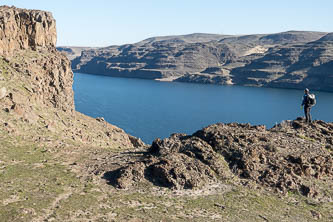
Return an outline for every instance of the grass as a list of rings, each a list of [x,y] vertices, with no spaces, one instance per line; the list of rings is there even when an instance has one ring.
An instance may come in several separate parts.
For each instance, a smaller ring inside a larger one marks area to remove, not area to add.
[[[0,221],[113,221],[126,221],[139,219],[135,221],[282,221],[314,221],[311,211],[319,212],[321,216],[321,221],[333,221],[333,202],[326,202],[318,203],[295,192],[290,192],[287,196],[283,196],[263,190],[256,190],[236,185],[236,179],[231,179],[225,182],[230,189],[202,194],[194,192],[181,191],[175,193],[171,190],[153,187],[149,184],[142,184],[131,190],[118,190],[108,184],[99,175],[89,174],[89,167],[93,167],[99,163],[94,152],[107,156],[113,153],[118,155],[123,149],[119,144],[104,136],[106,128],[96,124],[96,120],[80,116],[74,117],[54,109],[46,109],[40,104],[34,104],[32,111],[41,116],[35,124],[26,123],[21,116],[0,110],[0,124],[8,122],[13,124],[16,132],[9,134],[5,131],[0,133]],[[4,60],[0,59],[0,68],[8,86],[8,90],[15,90],[23,96],[27,96],[31,93],[25,88],[30,88],[31,84],[23,74],[16,73]],[[41,55],[33,51],[26,54],[25,58],[17,56],[15,62],[25,64]],[[85,143],[71,138],[81,129],[83,133],[77,136],[89,136],[93,139]],[[54,133],[45,128],[48,119],[56,121]],[[332,187],[323,182],[320,186],[325,188],[326,196],[333,196]],[[314,139],[299,135],[301,139],[315,142]],[[287,127],[288,122],[281,124],[282,129]],[[76,168],[68,163],[77,162]],[[110,145],[105,145],[106,139],[110,140]],[[61,141],[65,146],[58,146]],[[83,127],[81,121],[88,125]],[[0,125],[0,130],[6,129]],[[227,162],[224,167],[228,168]]]
[[[302,134],[298,134],[298,137],[305,140],[313,142],[316,142],[316,140],[312,138],[306,136]]]
[[[314,221],[312,212],[319,212],[321,216],[321,221],[329,221],[333,219],[333,204],[328,202],[319,204],[294,192],[289,192],[287,196],[282,196],[261,190],[254,190],[236,185],[228,184],[233,189],[204,195],[187,195],[185,190],[182,195],[175,194],[172,190],[162,189],[163,192],[156,192],[156,188],[146,185],[135,190],[117,190],[101,179],[101,175],[90,175],[89,179],[82,179],[80,175],[74,172],[69,165],[63,164],[69,159],[66,151],[77,148],[71,147],[53,152],[51,148],[43,145],[25,141],[21,136],[9,138],[2,134],[0,154],[0,213],[2,221],[31,221],[35,220],[64,221],[127,221],[136,219],[144,221],[263,221]],[[75,158],[77,162],[89,161],[84,151]],[[121,152],[113,150],[104,149],[105,155],[109,152]],[[328,195],[333,195],[329,190],[333,188],[327,187]]]

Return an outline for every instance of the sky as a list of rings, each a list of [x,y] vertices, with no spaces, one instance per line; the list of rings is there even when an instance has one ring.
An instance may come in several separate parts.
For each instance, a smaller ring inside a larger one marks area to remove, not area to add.
[[[58,46],[101,46],[118,45],[138,42],[147,38],[157,36],[176,35],[196,33],[233,34],[237,35],[242,34],[274,33],[292,30],[333,32],[333,0],[220,0],[0,0],[0,5],[7,5],[21,8],[45,10],[52,13],[57,22]]]

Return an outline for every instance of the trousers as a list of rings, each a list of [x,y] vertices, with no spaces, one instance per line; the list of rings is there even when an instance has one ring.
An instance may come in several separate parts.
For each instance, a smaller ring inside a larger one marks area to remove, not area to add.
[[[311,110],[311,106],[304,106],[304,112],[306,120],[306,122],[311,123],[312,121],[310,112]]]

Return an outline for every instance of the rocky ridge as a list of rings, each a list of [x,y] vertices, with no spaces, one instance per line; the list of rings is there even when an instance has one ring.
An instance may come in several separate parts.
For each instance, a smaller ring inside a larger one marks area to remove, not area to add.
[[[315,121],[308,126],[301,117],[293,121],[286,121],[268,130],[263,126],[252,126],[248,124],[231,123],[227,124],[220,123],[209,126],[190,135],[180,134],[175,134],[165,139],[156,139],[152,144],[145,158],[132,163],[115,171],[114,185],[120,188],[128,188],[140,182],[147,181],[159,186],[175,189],[199,189],[204,185],[220,181],[227,183],[238,183],[255,188],[261,188],[270,189],[283,194],[290,192],[297,192],[303,195],[324,200],[329,200],[328,189],[321,184],[330,181],[333,175],[333,124],[320,121]]]
[[[98,48],[86,47],[65,47],[67,46],[63,47],[59,46],[58,45],[57,50],[65,53],[69,60],[72,60],[80,56],[82,51],[87,50],[96,49]]]
[[[280,33],[236,36],[224,35],[196,34],[181,36],[171,36],[151,38],[137,43],[119,46],[113,46],[82,51],[81,55],[72,60],[72,67],[75,72],[98,74],[120,77],[155,79],[169,78],[175,81],[218,84],[256,86],[288,88],[303,88],[307,87],[316,90],[333,91],[331,66],[333,59],[331,33],[298,31],[289,31]]]

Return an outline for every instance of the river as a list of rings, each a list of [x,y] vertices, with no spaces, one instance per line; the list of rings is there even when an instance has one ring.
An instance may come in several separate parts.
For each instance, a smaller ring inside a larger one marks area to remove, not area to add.
[[[270,128],[275,124],[285,120],[291,120],[303,115],[303,111],[300,107],[303,94],[302,90],[228,86],[183,83],[175,82],[162,82],[151,80],[109,77],[105,76],[75,73],[73,87],[75,94],[75,102],[76,110],[92,117],[103,117],[107,121],[124,129],[127,133],[140,138],[146,143],[150,143],[156,138],[164,138],[173,133],[185,133],[190,134],[208,125],[219,122],[227,123],[234,122],[256,124],[263,124]],[[317,100],[317,104],[312,110],[313,119],[318,119],[333,122],[333,93],[321,92],[315,92]]]

